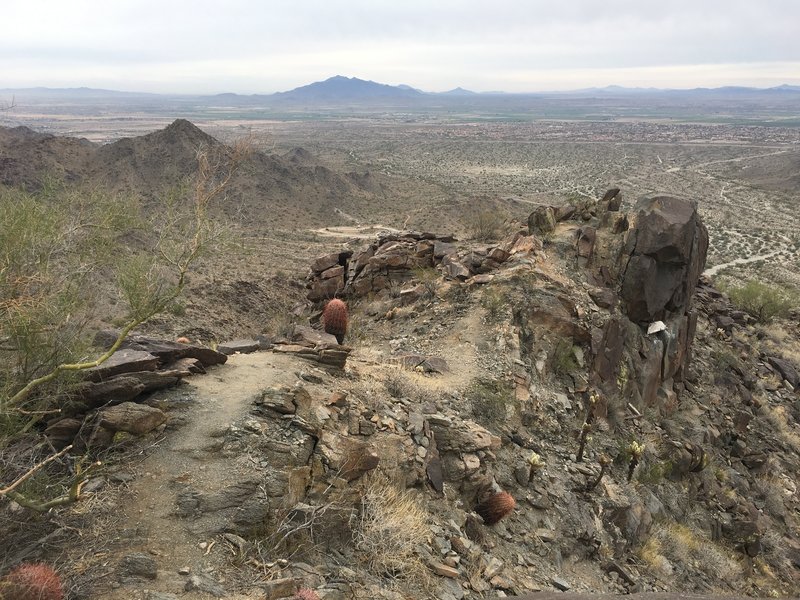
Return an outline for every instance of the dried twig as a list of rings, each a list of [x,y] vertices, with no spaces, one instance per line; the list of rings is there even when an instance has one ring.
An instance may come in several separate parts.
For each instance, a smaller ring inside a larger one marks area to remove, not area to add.
[[[37,464],[26,472],[5,488],[0,489],[0,495],[8,495],[14,491],[17,487],[23,483],[43,467],[67,453],[73,446],[69,445],[56,454],[51,456]]]

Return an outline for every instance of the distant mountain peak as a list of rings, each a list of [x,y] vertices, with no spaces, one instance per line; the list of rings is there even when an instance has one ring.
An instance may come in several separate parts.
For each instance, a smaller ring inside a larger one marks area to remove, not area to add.
[[[186,119],[178,118],[165,128],[142,137],[143,140],[150,136],[156,137],[170,141],[177,141],[186,142],[198,145],[204,144],[208,146],[220,144],[217,140]]]
[[[274,94],[274,98],[281,100],[320,102],[383,100],[414,98],[422,95],[419,91],[405,87],[387,85],[367,80],[339,75],[336,75],[325,80],[316,82],[287,91]]]
[[[457,87],[448,91],[442,92],[441,91],[441,95],[460,96],[467,96],[476,95],[476,92],[462,88],[463,87]]]
[[[178,132],[183,132],[188,131],[193,133],[196,131],[203,133],[199,128],[189,121],[189,120],[181,118],[177,118],[169,125],[163,131]]]

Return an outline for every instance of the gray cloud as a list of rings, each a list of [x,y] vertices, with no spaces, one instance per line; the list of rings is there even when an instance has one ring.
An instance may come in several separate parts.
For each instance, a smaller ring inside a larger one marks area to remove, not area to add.
[[[696,85],[697,65],[721,65],[718,71],[740,84],[771,77],[800,83],[800,39],[795,28],[800,21],[800,4],[794,0],[666,0],[658,3],[641,0],[455,1],[320,0],[255,2],[251,1],[167,0],[156,1],[43,0],[5,7],[0,38],[0,88],[33,85],[86,85],[157,91],[276,91],[339,73],[394,83],[404,82],[431,90],[466,85],[479,89],[536,90],[561,81],[567,88],[608,83],[635,84],[648,74],[663,78],[665,86]]]

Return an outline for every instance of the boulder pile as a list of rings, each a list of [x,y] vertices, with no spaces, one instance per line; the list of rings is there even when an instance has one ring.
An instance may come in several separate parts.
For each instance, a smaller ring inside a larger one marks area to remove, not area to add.
[[[62,415],[48,423],[45,433],[57,449],[72,444],[83,447],[102,448],[109,445],[118,431],[141,436],[162,425],[168,418],[162,410],[140,403],[151,392],[177,385],[186,376],[205,373],[206,367],[227,362],[227,356],[216,350],[199,345],[168,341],[137,335],[130,335],[107,361],[84,372],[84,381],[77,386]],[[118,337],[116,331],[100,331],[95,338],[95,344],[100,348],[110,348]]]
[[[464,281],[478,275],[490,273],[515,255],[532,253],[541,249],[541,243],[535,236],[518,233],[496,244],[480,244],[467,247],[458,247],[454,235],[423,232],[406,231],[378,236],[377,240],[354,251],[350,250],[332,253],[319,257],[312,261],[310,274],[307,279],[308,299],[317,302],[337,296],[358,297],[402,287],[414,277],[414,272],[419,269],[436,268],[450,279]]]

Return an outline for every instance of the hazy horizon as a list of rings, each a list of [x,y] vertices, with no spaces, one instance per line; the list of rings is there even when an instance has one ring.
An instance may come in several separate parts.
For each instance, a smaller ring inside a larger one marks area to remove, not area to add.
[[[513,95],[564,93],[576,92],[592,89],[622,88],[630,90],[640,89],[644,90],[649,89],[660,91],[690,91],[698,89],[716,89],[730,87],[743,87],[755,89],[768,89],[788,85],[796,87],[800,85],[787,83],[783,81],[772,85],[759,86],[755,85],[723,84],[716,86],[671,87],[643,86],[623,86],[615,83],[599,86],[591,86],[580,88],[551,89],[531,91],[510,92],[500,89],[481,91],[469,89],[464,86],[457,86],[453,88],[438,90],[428,90],[406,83],[388,84],[394,86],[409,85],[421,92],[434,94],[452,91],[459,88],[469,92],[484,94],[499,93]],[[237,90],[227,90],[215,92],[152,92],[134,89],[123,89],[97,88],[90,86],[81,86],[59,87],[41,85],[21,88],[0,87],[0,92],[12,92],[28,90],[64,91],[77,90],[93,90],[101,92],[132,94],[175,96],[210,96],[222,94],[249,95],[268,95],[294,90],[276,90],[276,92],[241,92]],[[336,74],[317,81],[303,83],[296,87],[302,87],[310,84],[328,80],[334,77],[343,76],[348,78],[363,79],[355,76]],[[379,84],[386,84],[386,82],[370,80],[365,80]]]
[[[491,4],[445,0],[434,5],[416,0],[401,5],[354,0],[338,2],[311,0],[301,4],[281,0],[263,5],[234,0],[223,7],[207,0],[187,0],[102,3],[97,0],[78,0],[68,3],[44,0],[28,5],[20,3],[4,9],[4,35],[0,42],[0,88],[77,87],[170,94],[269,93],[285,91],[338,74],[393,85],[405,84],[434,93],[460,87],[479,92],[500,91],[515,93],[571,90],[612,85],[680,89],[699,87],[743,86],[764,88],[782,84],[800,85],[800,36],[796,36],[796,23],[800,22],[800,4],[791,0],[767,0],[763,2],[670,0],[655,6],[631,0],[577,1],[559,3],[497,0]]]

